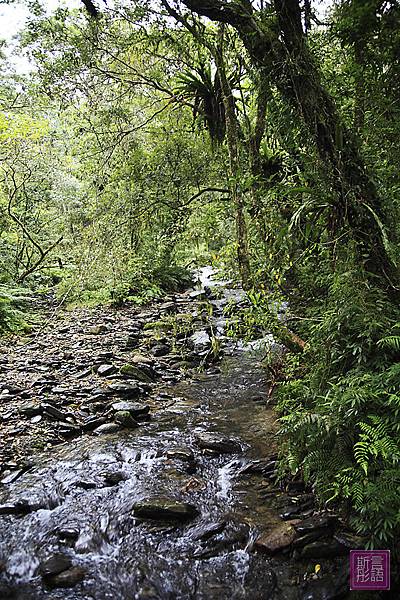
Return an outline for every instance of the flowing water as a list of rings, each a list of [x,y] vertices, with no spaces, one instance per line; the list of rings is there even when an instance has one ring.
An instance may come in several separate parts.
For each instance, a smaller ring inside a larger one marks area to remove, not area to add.
[[[220,600],[295,599],[303,597],[294,582],[299,570],[287,556],[269,558],[254,550],[254,539],[280,522],[277,512],[268,501],[271,484],[260,476],[243,474],[244,467],[253,459],[273,457],[276,451],[274,411],[269,407],[268,376],[255,355],[227,344],[225,357],[220,366],[164,390],[165,402],[154,411],[150,422],[137,429],[99,437],[85,436],[52,450],[51,456],[35,457],[35,467],[3,491],[1,503],[26,502],[32,507],[28,514],[0,516],[0,559],[3,563],[3,599],[31,600],[82,599],[111,600],[179,599]],[[70,588],[46,588],[38,572],[39,563],[57,551],[64,553],[86,571],[83,581]],[[136,517],[133,513],[135,502],[162,497],[189,503],[198,509],[197,517],[181,522]],[[213,454],[199,448],[197,435],[205,432],[222,434],[235,444],[234,452]],[[210,272],[203,273],[203,285],[211,285]],[[239,290],[229,290],[224,295],[238,297]],[[223,324],[217,314],[221,334]]]

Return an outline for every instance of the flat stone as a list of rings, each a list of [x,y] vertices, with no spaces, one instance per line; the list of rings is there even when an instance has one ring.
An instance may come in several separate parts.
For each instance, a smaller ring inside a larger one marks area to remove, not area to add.
[[[296,533],[293,524],[298,521],[294,521],[290,523],[282,523],[275,527],[272,531],[262,535],[255,541],[255,548],[268,554],[274,554],[290,546],[296,538]]]
[[[34,511],[42,507],[35,504],[31,504],[26,500],[22,500],[20,501],[13,502],[6,504],[0,504],[0,515],[24,515]]]
[[[105,417],[95,417],[87,420],[84,423],[81,427],[83,431],[92,431],[101,426],[107,423],[107,421]]]
[[[174,499],[162,497],[158,497],[153,499],[148,499],[136,502],[133,506],[133,513],[136,517],[160,520],[173,520],[184,521],[193,518],[199,514],[199,512],[195,506],[185,502],[181,502]]]
[[[67,417],[69,415],[67,415],[54,406],[48,403],[43,403],[40,405],[43,413],[47,414],[49,416],[53,417],[54,419],[64,421]]]
[[[116,373],[117,370],[115,366],[111,364],[101,364],[97,369],[97,373],[98,375],[106,377],[115,373]]]
[[[72,566],[72,562],[70,558],[64,554],[60,553],[56,553],[41,563],[39,567],[39,571],[42,576],[45,577],[58,574],[68,569]]]
[[[131,398],[136,397],[140,394],[140,390],[137,384],[114,383],[109,385],[108,388],[112,393],[125,396]]]
[[[196,435],[195,439],[197,444],[200,448],[205,450],[209,450],[216,454],[233,453],[237,453],[242,452],[242,448],[239,442],[229,438],[217,433],[210,433],[204,432]]]
[[[56,535],[61,539],[66,540],[72,542],[76,541],[78,539],[80,532],[79,528],[77,527],[61,526],[55,530]]]
[[[125,412],[129,413],[133,417],[140,417],[149,414],[150,409],[149,405],[136,402],[123,401],[114,403],[112,405],[112,409],[115,413],[120,412]]]
[[[151,358],[143,354],[137,353],[130,359],[132,363],[137,364],[142,364],[146,365],[151,366],[154,364],[154,360]]]

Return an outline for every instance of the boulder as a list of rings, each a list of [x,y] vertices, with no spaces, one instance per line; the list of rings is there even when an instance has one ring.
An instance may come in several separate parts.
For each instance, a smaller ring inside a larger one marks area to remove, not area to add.
[[[292,544],[296,537],[296,532],[293,525],[299,521],[288,522],[279,524],[271,531],[260,536],[255,542],[255,548],[263,552],[271,555],[283,550]]]
[[[137,421],[135,420],[129,411],[124,410],[120,410],[120,411],[115,412],[114,417],[115,422],[123,427],[128,428],[136,428],[138,425]]]

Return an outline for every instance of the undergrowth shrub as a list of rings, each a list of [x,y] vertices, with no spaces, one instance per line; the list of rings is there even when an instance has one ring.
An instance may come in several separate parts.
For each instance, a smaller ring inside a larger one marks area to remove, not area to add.
[[[312,305],[300,327],[307,343],[302,362],[302,372],[298,369],[287,375],[278,392],[284,467],[293,473],[301,472],[304,478],[312,484],[323,502],[329,505],[342,501],[348,506],[350,522],[360,534],[367,534],[370,548],[392,543],[399,531],[400,521],[400,497],[398,493],[400,482],[400,335],[399,314],[384,292],[372,286],[357,272],[350,271],[333,276],[327,297]]]
[[[28,299],[26,294],[26,290],[19,288],[11,288],[4,285],[0,285],[0,334],[15,332],[22,329],[26,329],[28,326],[26,322],[26,315],[24,308]]]

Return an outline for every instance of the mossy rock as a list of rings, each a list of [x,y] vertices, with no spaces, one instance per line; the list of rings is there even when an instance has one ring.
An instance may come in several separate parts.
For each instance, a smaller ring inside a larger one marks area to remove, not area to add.
[[[151,376],[142,369],[134,365],[130,364],[124,364],[120,369],[120,373],[129,377],[131,377],[141,382],[146,383],[151,383],[153,380]]]

